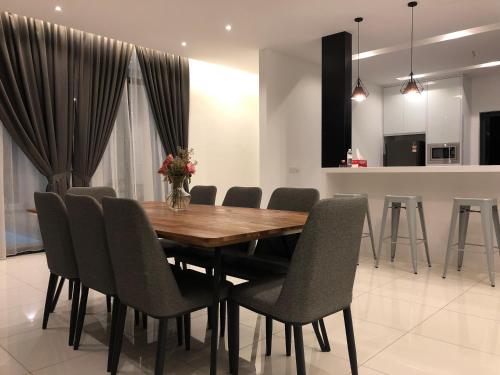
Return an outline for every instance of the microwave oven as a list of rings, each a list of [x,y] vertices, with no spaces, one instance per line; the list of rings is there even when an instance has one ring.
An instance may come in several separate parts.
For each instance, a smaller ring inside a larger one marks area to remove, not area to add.
[[[460,143],[441,143],[437,144],[427,144],[427,164],[460,164]]]

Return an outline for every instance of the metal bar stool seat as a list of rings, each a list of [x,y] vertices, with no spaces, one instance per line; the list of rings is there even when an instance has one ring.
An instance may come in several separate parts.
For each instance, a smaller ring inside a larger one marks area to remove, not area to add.
[[[409,245],[411,249],[412,263],[414,273],[417,274],[418,269],[417,262],[418,253],[417,252],[417,243],[424,243],[428,266],[431,267],[431,262],[430,258],[428,240],[425,222],[423,206],[423,201],[421,196],[406,196],[386,195],[385,197],[381,227],[378,250],[375,267],[378,268],[382,249],[383,241],[390,238],[391,240],[391,262],[394,261],[397,243]],[[398,236],[400,214],[401,210],[406,208],[409,233],[409,236]],[[384,237],[388,211],[391,208],[391,236]],[[417,209],[419,216],[422,233],[422,238],[417,238]],[[409,243],[398,242],[398,238],[408,239]]]
[[[370,238],[371,245],[373,256],[376,261],[377,257],[375,245],[370,211],[369,204],[367,202],[367,208],[366,219],[368,226],[368,232],[362,232],[362,238]],[[368,202],[368,194],[358,193],[336,193],[333,198],[352,198],[361,197],[366,198]]]
[[[458,252],[457,267],[458,271],[462,270],[465,246],[479,246],[485,248],[489,279],[492,287],[495,287],[495,276],[494,253],[495,248],[500,249],[500,224],[497,204],[497,200],[492,198],[454,198],[451,221],[443,274],[442,278],[446,278],[449,261],[451,254],[451,247],[458,246]],[[484,240],[484,244],[467,243],[466,240],[470,213],[479,213],[481,216],[481,222]],[[458,242],[453,243],[457,222],[457,217],[459,222]],[[493,244],[493,229],[497,239],[497,248]]]

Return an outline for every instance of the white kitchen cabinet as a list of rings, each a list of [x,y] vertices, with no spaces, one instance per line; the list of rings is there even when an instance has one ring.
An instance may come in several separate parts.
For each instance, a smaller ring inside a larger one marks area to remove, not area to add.
[[[422,94],[417,97],[408,97],[401,94],[399,85],[394,87],[384,88],[384,135],[408,134],[415,133],[423,133],[426,131],[427,117],[427,94],[425,90]]]
[[[405,104],[403,95],[401,95],[399,87],[391,87],[383,89],[384,97],[383,103],[384,111],[383,115],[384,131],[384,135],[391,135],[404,133],[404,110]]]
[[[426,133],[427,117],[428,95],[426,88],[424,91],[420,95],[414,96],[405,96],[400,94],[404,99],[404,133]]]
[[[463,82],[461,77],[434,81],[434,85],[429,85],[428,92],[428,123],[426,137],[427,144],[434,143],[457,143],[461,142],[462,123],[462,112]]]

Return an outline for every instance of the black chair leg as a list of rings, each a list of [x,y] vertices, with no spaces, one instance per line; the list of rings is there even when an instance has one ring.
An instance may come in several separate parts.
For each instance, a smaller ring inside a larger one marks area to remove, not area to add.
[[[88,295],[90,289],[82,285],[82,290],[78,313],[77,323],[73,346],[74,350],[78,350],[84,323],[87,305]]]
[[[117,319],[115,328],[116,328],[113,347],[111,371],[111,375],[116,375],[117,373],[122,346],[123,334],[125,323],[126,318],[127,306],[118,301],[118,306]]]
[[[354,334],[352,318],[350,306],[349,308],[344,309],[343,312],[345,327],[348,347],[349,357],[352,375],[358,375],[357,356],[356,351]]]
[[[68,339],[69,346],[73,346],[78,312],[80,292],[80,280],[72,280],[73,284],[72,305],[70,319],[69,341]]]
[[[324,348],[323,352],[330,352],[331,350],[331,349],[327,333],[324,321],[323,319],[320,319],[319,323],[321,330],[323,340]]]
[[[230,373],[233,375],[238,375],[239,359],[239,307],[236,303],[229,301],[228,304],[228,333],[229,357]]]
[[[294,323],[293,327],[295,347],[296,363],[296,369],[297,375],[306,375],[304,348],[302,329],[302,326],[297,324],[296,326]]]
[[[207,329],[210,330],[211,330],[212,315],[212,311],[213,311],[212,307],[207,307]]]
[[[285,326],[285,330],[286,348],[286,356],[290,357],[291,355],[291,350],[292,334],[291,332],[292,328],[291,324],[286,323]]]
[[[143,329],[147,329],[148,325],[148,315],[144,313],[142,313],[142,323]]]
[[[191,336],[191,313],[186,313],[183,318],[184,326],[184,334],[185,346],[185,350],[188,351],[190,350]]]
[[[165,318],[160,319],[159,325],[158,338],[156,358],[155,369],[155,375],[163,375],[164,365],[166,352],[167,334],[168,320]]]
[[[138,310],[134,309],[134,325],[137,326],[139,325],[140,317],[140,312]]]
[[[61,277],[55,294],[53,298],[52,307],[51,312],[54,312],[59,298],[64,284],[65,279],[62,277]]]
[[[320,330],[318,321],[316,321],[312,323],[312,324],[315,334],[317,338],[318,343],[322,352],[326,351],[325,350],[325,347],[322,336]]]
[[[119,305],[120,303],[118,298],[114,296],[113,301],[111,321],[111,327],[109,335],[108,348],[108,356],[107,371],[110,372],[111,370],[113,356],[115,343],[116,329],[117,322],[118,316]]]
[[[226,316],[227,306],[226,301],[221,301],[220,304],[220,337],[224,337],[225,333],[226,321]]]
[[[111,297],[112,296],[106,295],[106,300],[107,312],[110,313],[111,313],[112,310]]]
[[[178,346],[182,346],[183,342],[183,318],[184,317],[180,316],[176,318],[177,330],[177,336]]]
[[[46,299],[45,303],[44,312],[43,318],[42,329],[46,329],[48,323],[49,315],[53,310],[53,302],[54,294],[56,289],[58,277],[57,275],[51,273],[49,279],[46,295]]]
[[[272,344],[273,326],[273,321],[271,317],[266,316],[266,356],[270,356],[272,352]]]
[[[73,295],[74,283],[74,281],[73,280],[69,280],[68,283],[68,300],[71,300]]]

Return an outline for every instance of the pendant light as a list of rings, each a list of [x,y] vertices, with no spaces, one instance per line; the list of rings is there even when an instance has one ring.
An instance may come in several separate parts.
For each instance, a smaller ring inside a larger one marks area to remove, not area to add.
[[[358,27],[358,36],[357,34],[358,42],[357,46],[358,50],[357,69],[358,77],[355,85],[354,86],[351,98],[353,100],[359,102],[366,100],[369,95],[369,93],[363,84],[360,78],[360,67],[359,69],[360,61],[360,42],[359,44],[360,36],[360,24],[363,20],[363,17],[358,17],[353,20],[357,23]]]
[[[414,78],[413,67],[413,52],[414,30],[414,8],[419,4],[415,1],[407,3],[409,8],[410,6],[412,15],[411,26],[411,45],[410,64],[411,66],[409,80],[403,84],[400,91],[403,95],[412,96],[420,95],[424,89],[422,85],[419,81]]]

